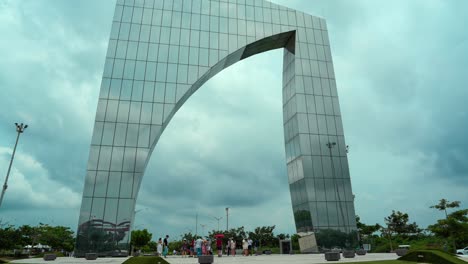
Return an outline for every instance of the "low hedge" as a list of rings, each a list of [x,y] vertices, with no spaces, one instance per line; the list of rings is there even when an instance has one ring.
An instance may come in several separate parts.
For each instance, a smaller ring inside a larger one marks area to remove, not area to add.
[[[412,261],[414,262],[421,261],[425,263],[444,264],[466,264],[468,263],[460,259],[454,255],[442,251],[436,250],[415,250],[413,251],[409,251],[406,255],[399,258],[398,260]],[[422,256],[421,259],[417,256]]]
[[[157,263],[164,264],[169,264],[167,261],[160,257],[150,256],[141,256],[139,257],[132,257],[122,263],[125,264],[153,264]]]

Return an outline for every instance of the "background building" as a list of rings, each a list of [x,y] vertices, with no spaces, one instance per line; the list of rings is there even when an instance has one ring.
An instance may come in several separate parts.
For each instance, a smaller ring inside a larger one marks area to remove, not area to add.
[[[356,229],[354,207],[340,110],[326,24],[325,20],[261,0],[190,0],[117,0],[97,110],[79,221],[76,252],[78,256],[86,252],[98,252],[105,254],[128,249],[129,235],[135,214],[135,204],[143,175],[150,156],[160,136],[173,116],[189,97],[209,79],[227,67],[250,56],[273,49],[284,48],[283,85],[283,114],[288,174],[297,232],[316,231],[322,229],[336,229],[348,232]]]

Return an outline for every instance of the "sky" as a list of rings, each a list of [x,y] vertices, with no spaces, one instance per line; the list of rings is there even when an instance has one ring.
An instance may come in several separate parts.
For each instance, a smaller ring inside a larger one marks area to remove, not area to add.
[[[468,204],[468,115],[466,101],[468,97],[468,14],[468,2],[463,0],[391,0],[277,0],[271,1],[327,19],[346,139],[350,149],[348,156],[356,211],[362,222],[369,224],[380,223],[394,210],[408,213],[411,221],[424,228],[443,217],[442,213],[430,208],[442,198],[460,201],[464,209]],[[16,137],[14,122],[22,122],[29,125],[19,142],[4,201],[0,209],[0,221],[18,225],[43,223],[68,226],[76,230],[94,119],[115,1],[15,0],[0,0],[0,181],[4,181]],[[168,234],[175,239],[187,231],[202,234],[219,227],[216,217],[224,217],[219,221],[220,229],[226,228],[226,207],[229,207],[229,227],[243,226],[249,231],[258,226],[276,225],[275,233],[295,233],[286,169],[282,121],[282,50],[275,50],[251,57],[234,65],[218,74],[197,91],[176,114],[161,137],[148,165],[137,201],[136,229],[148,228],[155,238]]]

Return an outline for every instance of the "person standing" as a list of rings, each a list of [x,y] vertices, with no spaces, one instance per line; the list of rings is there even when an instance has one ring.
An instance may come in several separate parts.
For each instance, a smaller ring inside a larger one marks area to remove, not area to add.
[[[165,258],[167,258],[168,250],[169,250],[168,245],[169,234],[168,236],[167,234],[163,241],[163,254]]]
[[[207,255],[207,244],[206,240],[203,240],[202,243],[202,255]]]
[[[247,256],[248,254],[248,242],[244,239],[242,240],[243,256]]]
[[[254,247],[255,255],[258,255],[258,252],[259,242],[260,241],[256,240],[254,242]]]
[[[196,242],[195,237],[194,237],[191,243],[191,256],[194,257],[196,253],[196,248],[195,250]]]
[[[159,238],[157,245],[157,255],[160,256],[162,255],[163,249],[162,238]]]
[[[203,241],[199,236],[195,242],[195,247],[197,255],[197,257],[201,256],[202,252],[202,245]]]
[[[182,257],[183,259],[186,255],[188,247],[187,241],[184,237],[181,250],[181,252]]]
[[[222,237],[218,236],[217,238],[216,236],[216,245],[217,249],[218,257],[222,257]]]
[[[231,246],[231,242],[232,238],[229,238],[228,240],[226,250],[227,248],[227,256],[230,256]]]
[[[231,240],[231,254],[234,258],[236,254],[236,242],[233,240]]]
[[[252,246],[253,242],[252,239],[248,238],[247,243],[248,241],[248,255],[252,255]]]
[[[212,250],[211,246],[212,242],[209,237],[207,237],[206,242],[206,247],[207,253],[208,255],[212,255]]]

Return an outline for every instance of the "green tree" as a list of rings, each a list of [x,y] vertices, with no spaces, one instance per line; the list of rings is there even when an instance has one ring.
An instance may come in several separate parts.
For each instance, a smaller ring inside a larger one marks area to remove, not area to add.
[[[411,235],[419,235],[422,231],[415,222],[409,224],[409,216],[407,213],[403,213],[399,211],[392,210],[392,214],[384,218],[385,223],[387,227],[385,228],[381,228],[382,234],[389,239],[390,246],[390,250],[393,251],[393,245],[392,240],[395,235],[402,238],[407,238]]]
[[[131,232],[131,245],[137,249],[140,249],[146,245],[151,241],[152,236],[151,232],[150,234],[147,229],[142,229],[144,230],[135,230]]]
[[[271,226],[268,226],[256,227],[253,232],[249,232],[249,236],[252,240],[260,242],[259,243],[259,247],[266,246],[278,246],[278,241],[275,237],[273,232],[275,228],[275,225]]]
[[[276,234],[276,239],[279,240],[283,240],[288,239],[291,237],[289,236],[291,235],[282,233],[277,235]]]
[[[188,233],[186,233],[182,235],[182,240],[185,239],[190,243],[194,240],[196,240],[196,236],[190,232]],[[209,232],[210,236],[212,236],[211,233],[212,232]]]
[[[293,234],[291,237],[291,239],[293,250],[299,250],[300,248],[299,243],[298,239],[299,241],[300,236],[297,234]]]
[[[380,230],[382,227],[381,225],[377,223],[374,225],[367,225],[363,223],[360,220],[360,218],[357,214],[356,217],[356,221],[358,233],[359,235],[359,239],[361,243],[364,241],[365,241],[376,232]]]
[[[450,208],[456,208],[460,206],[460,202],[458,201],[450,202],[445,199],[441,199],[439,204],[429,207],[434,208],[445,212],[445,219],[438,220],[436,224],[428,226],[428,229],[437,236],[442,238],[451,240],[452,244],[453,250],[456,250],[457,245],[463,246],[468,243],[468,209],[458,210],[448,214],[447,209]]]
[[[74,233],[69,227],[59,226],[48,226],[50,225],[40,223],[40,225],[36,228],[38,235],[39,239],[38,239],[40,243],[50,246],[53,250],[59,250],[72,251],[75,243],[73,235]]]
[[[32,245],[34,241],[35,242],[36,242],[38,234],[37,229],[38,228],[27,225],[23,225],[18,228],[18,231],[21,235],[21,241],[22,245]]]
[[[391,235],[395,234],[400,235],[404,235],[417,234],[421,232],[422,231],[415,222],[408,224],[409,220],[409,216],[407,213],[403,213],[399,211],[392,210],[392,214],[384,219],[387,226],[388,231]]]
[[[157,251],[157,242],[155,241],[149,241],[147,245],[149,249],[149,251]]]
[[[449,208],[458,208],[460,205],[460,201],[456,201],[450,202],[444,198],[440,200],[438,204],[431,206],[430,207],[430,208],[434,208],[445,212],[446,219],[448,219],[448,215],[447,210]]]
[[[3,225],[0,229],[0,249],[3,250],[10,250],[22,245],[18,244],[21,240],[21,236],[17,229],[14,228],[14,226],[7,224],[9,225]]]

